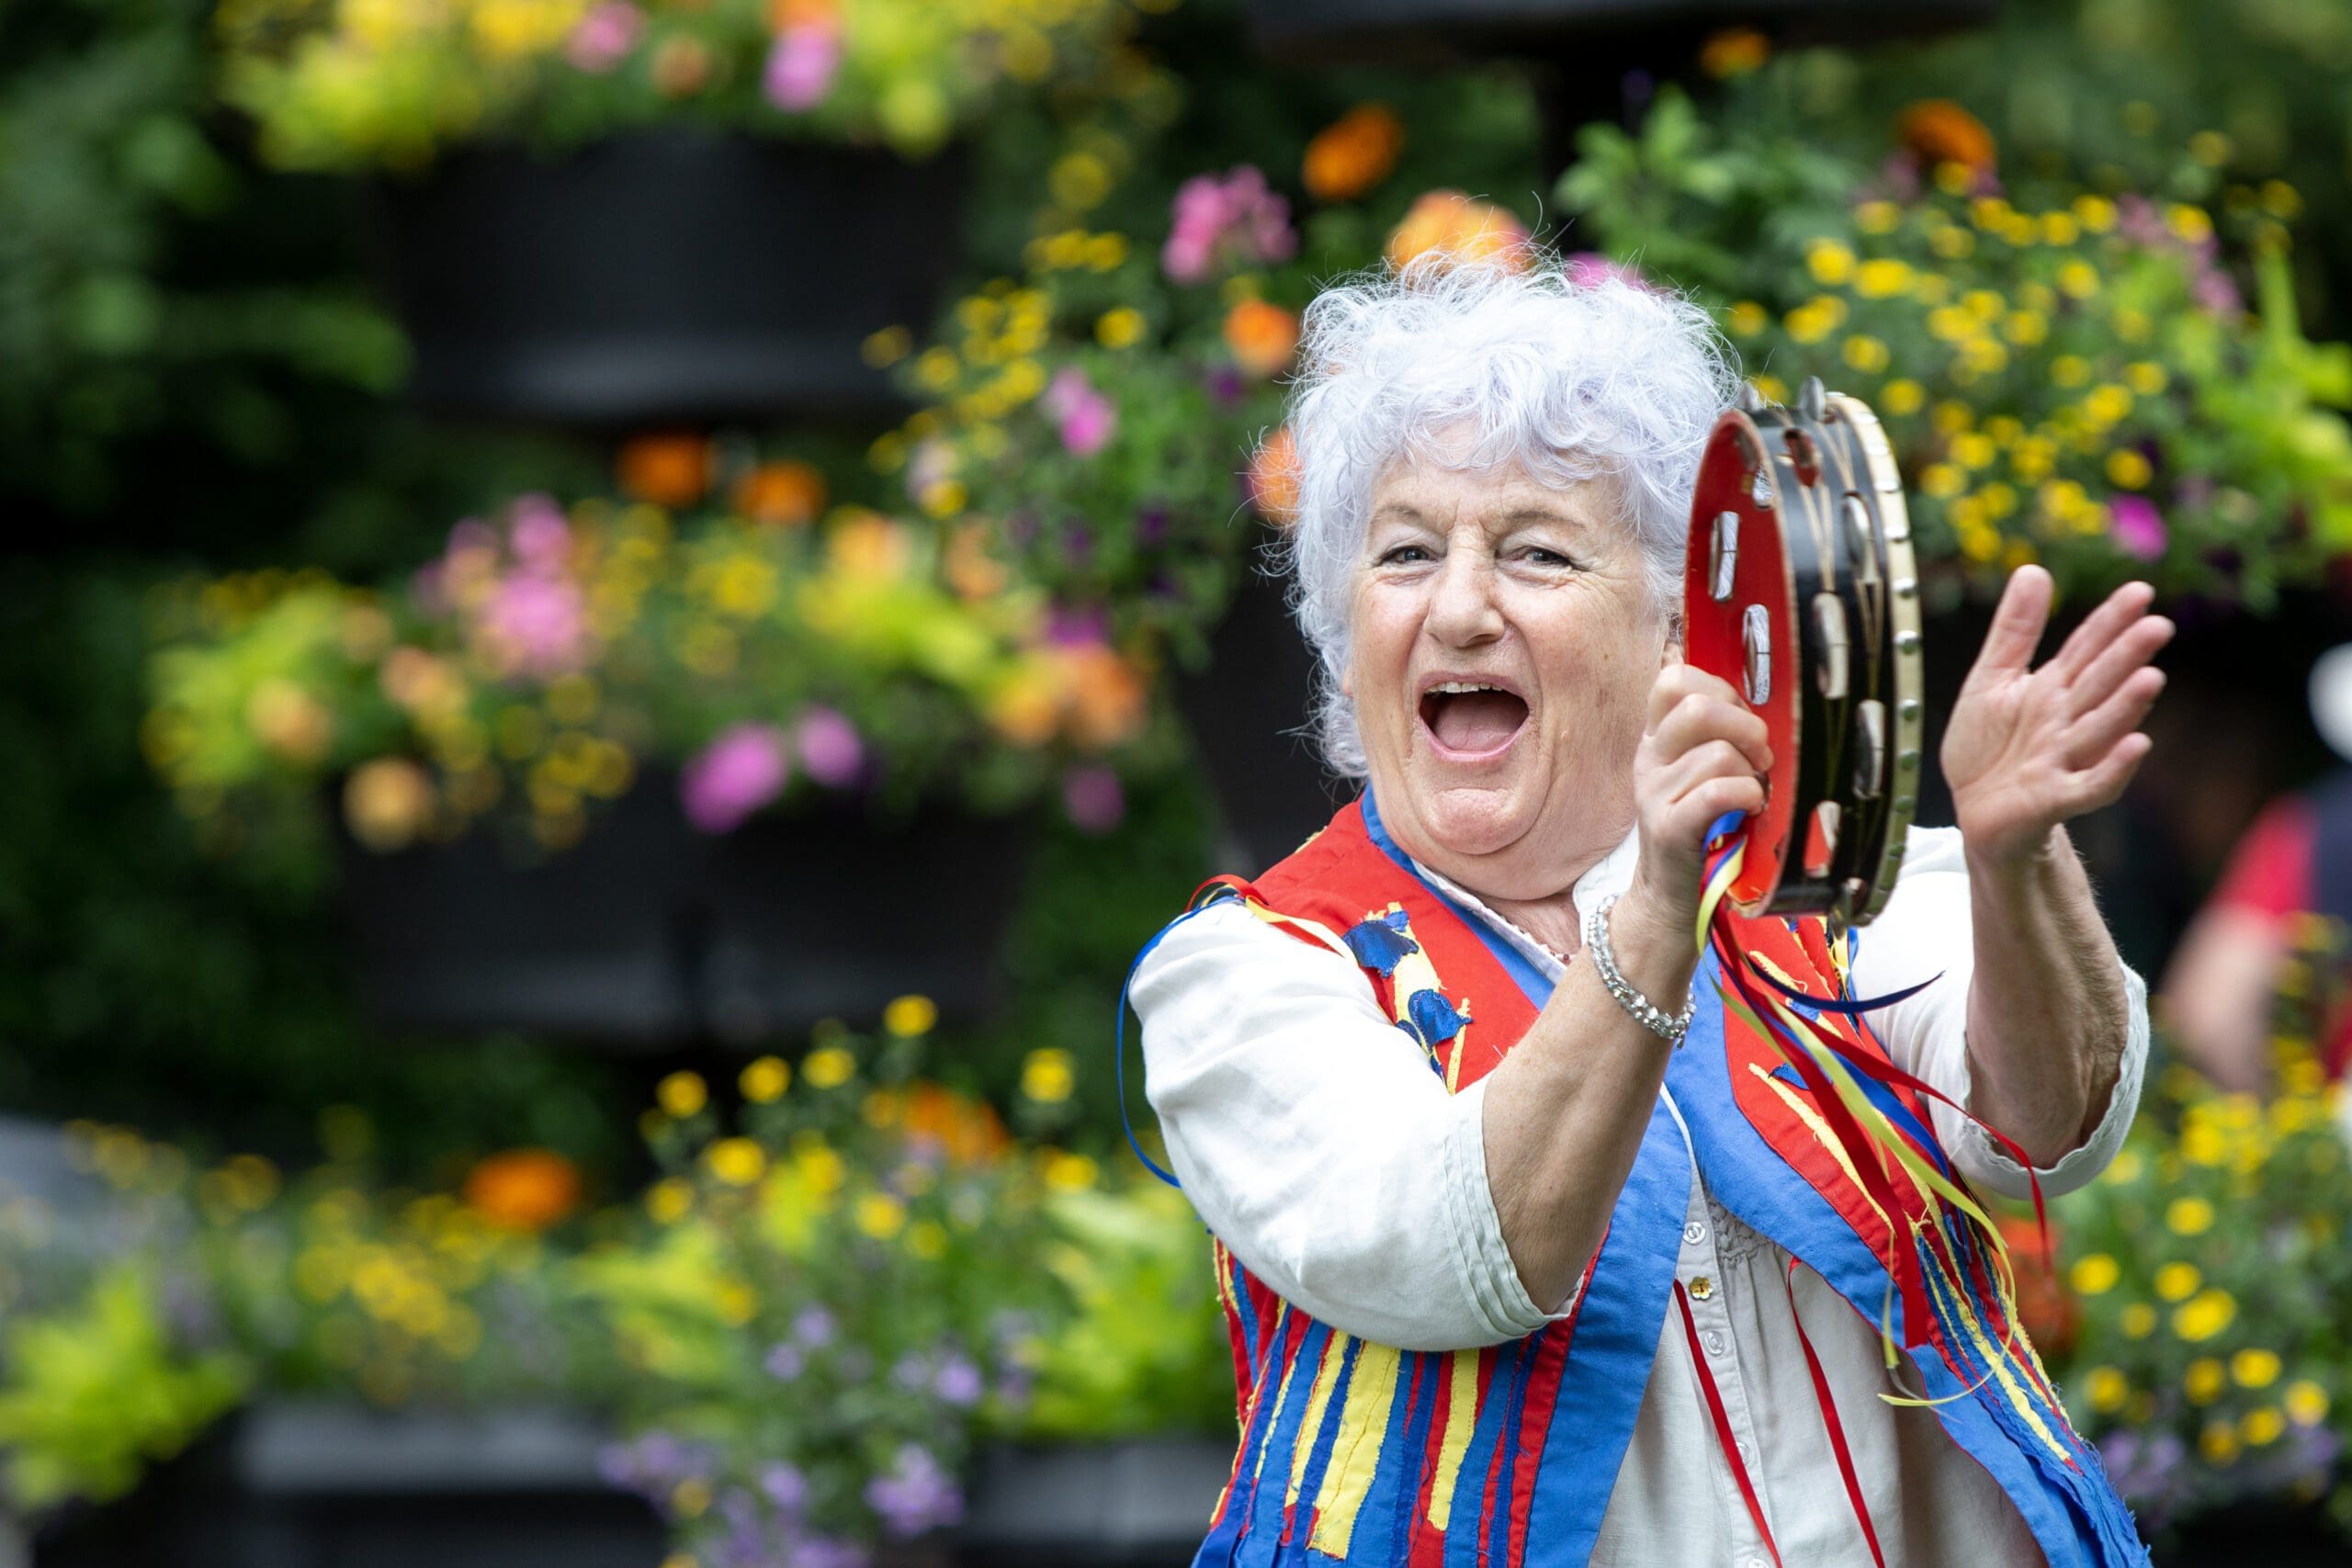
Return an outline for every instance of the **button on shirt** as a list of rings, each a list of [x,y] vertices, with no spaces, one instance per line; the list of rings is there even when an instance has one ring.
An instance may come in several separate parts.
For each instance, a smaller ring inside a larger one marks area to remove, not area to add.
[[[1299,1309],[1361,1338],[1409,1349],[1454,1349],[1524,1337],[1546,1323],[1511,1263],[1487,1183],[1482,1129],[1483,1079],[1451,1096],[1346,956],[1301,942],[1227,901],[1175,927],[1134,975],[1148,1085],[1176,1172],[1206,1224],[1260,1280]],[[2016,1507],[1927,1410],[1886,1404],[1877,1328],[1782,1249],[1736,1218],[1706,1190],[1694,1161],[1678,1271],[1740,1453],[1784,1562],[1857,1568],[1871,1562],[1838,1472],[1797,1334],[1798,1315],[1820,1357],[1888,1564],[2043,1562]],[[1631,1441],[1600,1527],[1593,1563],[1761,1564],[1768,1559],[1707,1414],[1679,1314],[1668,1309]],[[1966,1105],[1971,1083],[1963,1029],[1972,963],[1967,874],[1956,829],[1915,829],[1894,895],[1860,937],[1850,980],[1858,995],[1886,994],[1943,972],[1924,992],[1873,1016],[1895,1063]],[[2084,1186],[2113,1157],[2136,1108],[2147,1049],[2144,983],[2126,967],[2131,1028],[2120,1080],[2104,1119],[2086,1144],[2038,1174],[2046,1195]],[[1934,1131],[1962,1173],[1979,1188],[2025,1197],[2027,1173],[1949,1106],[1929,1102]],[[1556,983],[1566,961],[1463,890],[1422,871]],[[1637,842],[1632,834],[1575,886],[1578,910],[1628,886]],[[1914,1391],[1919,1377],[1906,1356],[1897,1374]]]

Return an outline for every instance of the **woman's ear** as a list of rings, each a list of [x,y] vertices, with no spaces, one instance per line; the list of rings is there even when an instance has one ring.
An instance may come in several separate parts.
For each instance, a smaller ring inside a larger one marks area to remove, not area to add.
[[[1685,620],[1681,612],[1677,610],[1668,613],[1661,645],[1660,668],[1680,661],[1684,659]]]

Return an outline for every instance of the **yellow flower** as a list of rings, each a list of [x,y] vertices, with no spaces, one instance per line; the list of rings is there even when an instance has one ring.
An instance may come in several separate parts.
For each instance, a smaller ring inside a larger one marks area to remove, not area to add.
[[[2248,1447],[2267,1446],[2283,1434],[2287,1422],[2278,1408],[2265,1405],[2248,1411],[2239,1421],[2239,1435]]]
[[[2069,297],[2077,299],[2086,299],[2097,292],[2099,286],[2098,274],[2089,264],[2079,259],[2072,259],[2060,266],[2056,275],[2057,288]]]
[[[692,1208],[694,1193],[692,1184],[682,1179],[672,1177],[658,1181],[648,1190],[645,1201],[648,1212],[656,1222],[664,1224],[672,1224],[684,1218]]]
[[[1920,476],[1920,485],[1924,493],[1939,499],[1949,499],[1962,493],[1966,488],[1966,477],[1959,468],[1950,463],[1933,463],[1923,469]]]
[[[916,1258],[928,1261],[936,1260],[945,1255],[948,1246],[947,1231],[936,1221],[923,1220],[908,1228],[906,1242],[908,1251]]]
[[[694,1518],[707,1511],[712,1499],[711,1489],[707,1483],[697,1478],[690,1477],[677,1483],[671,1495],[670,1501],[673,1511],[682,1518]]]
[[[2092,1408],[2099,1413],[2110,1413],[2123,1406],[2130,1392],[2129,1381],[2120,1370],[2110,1365],[2094,1367],[2086,1375],[2086,1391]]]
[[[2216,1359],[2206,1357],[2192,1360],[2185,1370],[2183,1380],[2184,1392],[2190,1402],[2200,1404],[2209,1404],[2220,1395],[2226,1384],[2222,1363]]]
[[[2076,197],[2071,205],[2073,212],[2084,228],[2093,232],[2103,232],[2112,227],[2117,212],[2112,202],[2105,197],[2087,194]]]
[[[2200,1453],[2209,1461],[2216,1464],[2224,1464],[2235,1458],[2240,1449],[2233,1425],[2225,1419],[2216,1418],[2206,1424],[2199,1435],[2199,1446]]]
[[[2061,388],[2071,388],[2083,385],[2089,379],[2092,368],[2087,360],[2075,355],[2063,355],[2052,360],[2050,368],[2052,382]]]
[[[1977,432],[1968,432],[1955,435],[1951,444],[1951,454],[1954,461],[1967,468],[1981,468],[1992,464],[1998,453],[1991,437]]]
[[[2117,1283],[2120,1271],[2117,1260],[2109,1255],[2098,1253],[2087,1255],[2076,1260],[2070,1269],[2068,1281],[2078,1294],[2088,1296],[2104,1293]]]
[[[1893,201],[1874,200],[1860,204],[1855,209],[1856,225],[1864,232],[1876,235],[1890,232],[1898,225],[1901,215],[1901,209]]]
[[[745,1099],[753,1103],[770,1103],[781,1098],[788,1089],[791,1074],[789,1066],[773,1055],[760,1057],[745,1067],[740,1077],[739,1085]]]
[[[2166,223],[2176,235],[2190,244],[2200,244],[2212,237],[2213,228],[2211,219],[2201,209],[2185,204],[2173,204],[2166,210]]]
[[[2010,343],[2022,346],[2035,346],[2045,340],[2048,330],[2048,319],[2041,312],[2029,310],[2020,310],[2010,313],[2003,321],[2003,334]]]
[[[855,1072],[855,1059],[849,1051],[838,1045],[828,1045],[812,1052],[802,1063],[802,1076],[811,1087],[821,1089],[835,1088],[847,1081]]]
[[[2198,1197],[2183,1197],[2173,1201],[2165,1210],[2165,1225],[2175,1233],[2185,1236],[2201,1234],[2211,1227],[2215,1215],[2210,1201]]]
[[[693,1071],[678,1071],[666,1076],[657,1086],[656,1096],[662,1110],[671,1117],[682,1119],[693,1115],[704,1108],[707,1101],[707,1087],[703,1079]]]
[[[1973,254],[1976,244],[1975,237],[1969,230],[1954,225],[1937,230],[1930,236],[1929,244],[1939,257],[1948,260],[1962,260]]]
[[[2123,379],[2132,391],[2143,396],[2153,396],[2162,392],[2168,382],[2168,374],[2161,365],[2146,361],[2138,361],[2126,366]]]
[[[1769,373],[1761,373],[1750,377],[1749,381],[1768,404],[1783,404],[1788,395],[1787,386],[1781,378]]]
[[[2231,1358],[2230,1368],[2233,1378],[2243,1387],[2252,1389],[2267,1388],[2278,1377],[2282,1370],[2282,1362],[2277,1353],[2267,1348],[2250,1347],[2239,1350]]]
[[[755,1141],[747,1137],[736,1136],[716,1142],[706,1153],[706,1160],[714,1176],[729,1186],[745,1187],[754,1184],[764,1172],[766,1166],[765,1153]]]
[[[1045,1161],[1044,1175],[1047,1186],[1057,1191],[1084,1190],[1095,1186],[1100,1170],[1095,1161],[1086,1156],[1056,1150],[1049,1152]]]
[[[2084,412],[2103,426],[2118,423],[2130,414],[2134,405],[2132,394],[2121,385],[2109,382],[2094,389],[2084,400]]]
[[[924,388],[934,392],[943,390],[956,383],[959,370],[958,361],[953,350],[935,345],[920,355],[915,362],[915,373],[918,380]]]
[[[1809,271],[1815,281],[1826,287],[1836,287],[1844,283],[1853,276],[1856,257],[1850,249],[1833,240],[1820,239],[1815,241],[1807,247],[1806,261]]]
[[[1044,1103],[1057,1103],[1069,1099],[1074,1086],[1074,1076],[1069,1053],[1057,1048],[1042,1048],[1030,1053],[1025,1060],[1022,1080],[1022,1092],[1030,1099]]]
[[[1880,405],[1887,413],[1899,417],[1915,413],[1925,404],[1925,390],[1917,381],[1905,378],[1888,382],[1880,391]]]
[[[1888,347],[1881,339],[1866,334],[1854,334],[1846,340],[1842,349],[1842,356],[1847,364],[1864,374],[1877,374],[1887,367],[1890,357]]]
[[[2132,1303],[2125,1307],[2120,1316],[2120,1325],[2126,1337],[2136,1339],[2143,1338],[2154,1330],[2157,1320],[2154,1308],[2146,1303]]]
[[[1732,306],[1727,313],[1726,323],[1729,330],[1735,336],[1752,336],[1763,331],[1770,321],[1769,314],[1760,304],[1751,300],[1743,300]]]
[[[881,329],[868,335],[861,344],[861,356],[867,365],[875,368],[885,368],[903,358],[911,349],[912,335],[909,329],[899,324]]]
[[[927,997],[911,994],[894,998],[886,1008],[884,1014],[884,1027],[893,1034],[902,1037],[914,1037],[928,1034],[936,1024],[938,1013],[935,1004]]]
[[[2053,211],[2042,214],[2040,220],[2041,237],[2044,243],[2055,246],[2072,245],[2079,238],[2080,227],[2075,218],[2069,213]]]
[[[2195,1292],[2202,1281],[2201,1272],[2194,1264],[2177,1260],[2164,1265],[2156,1270],[2154,1282],[2156,1293],[2165,1301],[2177,1302],[2184,1300]]]
[[[2134,448],[2121,447],[2110,452],[2106,463],[2106,470],[2110,480],[2120,488],[2136,490],[2144,487],[2152,477],[2153,469],[2145,457]],[[2192,1231],[2183,1231],[2179,1234],[2197,1234]],[[2206,1223],[2210,1225],[2210,1213]]]
[[[2180,1338],[2191,1342],[2202,1342],[2224,1331],[2234,1319],[2236,1309],[2234,1299],[2226,1292],[2216,1289],[2203,1292],[2176,1310],[2173,1315],[2173,1329]]]
[[[1133,307],[1120,306],[1105,312],[1096,321],[1095,333],[1098,341],[1106,348],[1117,350],[1131,346],[1144,338],[1148,323],[1142,312]]]
[[[2288,1416],[2299,1426],[2315,1426],[2326,1418],[2330,1406],[2329,1395],[2317,1383],[2309,1380],[2297,1380],[2288,1385],[2283,1398]]]
[[[1124,264],[1128,254],[1128,243],[1123,235],[1113,232],[1092,234],[1086,241],[1083,249],[1084,265],[1093,271],[1100,272],[1113,270]]]
[[[860,1198],[854,1209],[854,1220],[859,1229],[871,1238],[886,1240],[897,1235],[905,1224],[904,1205],[896,1198],[883,1192],[869,1192]]]

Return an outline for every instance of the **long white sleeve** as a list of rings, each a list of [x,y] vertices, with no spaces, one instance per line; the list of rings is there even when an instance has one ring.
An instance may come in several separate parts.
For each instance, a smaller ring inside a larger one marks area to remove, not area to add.
[[[1900,990],[1941,972],[1941,976],[1920,994],[1872,1016],[1882,1039],[1895,1064],[1965,1105],[1971,1105],[1972,1078],[1965,1029],[1973,962],[1969,885],[1961,836],[1957,829],[1913,829],[1896,890],[1877,919],[1861,929],[1851,977],[1855,993],[1868,997]],[[2149,1048],[2145,982],[2127,965],[2123,970],[2130,1011],[2128,1038],[2120,1075],[2103,1121],[2086,1142],[2049,1168],[2035,1168],[2045,1195],[2055,1196],[2088,1184],[2119,1151],[2136,1111]],[[2030,1193],[2025,1169],[1989,1138],[1981,1127],[1939,1101],[1928,1101],[1936,1136],[1969,1181],[2020,1200]]]
[[[1271,1289],[1312,1316],[1374,1342],[1408,1349],[1455,1349],[1520,1338],[1548,1321],[1528,1295],[1508,1252],[1487,1184],[1482,1141],[1483,1083],[1450,1096],[1419,1047],[1385,1015],[1366,976],[1344,955],[1311,947],[1226,901],[1178,923],[1136,968],[1131,996],[1142,1025],[1148,1097],[1159,1120],[1176,1174],[1208,1227]]]

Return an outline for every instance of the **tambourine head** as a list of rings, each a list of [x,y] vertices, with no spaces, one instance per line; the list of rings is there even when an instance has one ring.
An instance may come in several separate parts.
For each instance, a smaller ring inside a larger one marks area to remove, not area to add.
[[[1740,915],[1823,913],[1856,925],[1869,920],[1891,893],[1917,797],[1921,680],[1916,577],[1899,480],[1885,436],[1867,406],[1808,382],[1795,410],[1748,405],[1724,412],[1712,434],[1696,478],[1685,577],[1686,660],[1724,680],[1766,723],[1773,757],[1763,809],[1746,823],[1742,864],[1729,893]]]

